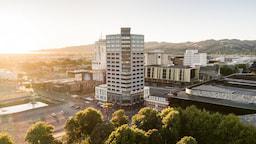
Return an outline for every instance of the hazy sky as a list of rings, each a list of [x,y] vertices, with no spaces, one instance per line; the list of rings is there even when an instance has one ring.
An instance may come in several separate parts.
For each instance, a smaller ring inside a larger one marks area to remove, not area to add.
[[[107,34],[115,34],[120,32],[120,27],[131,27],[132,33],[145,35],[145,41],[174,42],[199,41],[209,39],[229,39],[256,40],[256,0],[0,0],[0,52],[7,51],[20,51],[36,49],[53,48],[59,48],[67,46],[90,44],[100,38],[102,32],[103,37]]]

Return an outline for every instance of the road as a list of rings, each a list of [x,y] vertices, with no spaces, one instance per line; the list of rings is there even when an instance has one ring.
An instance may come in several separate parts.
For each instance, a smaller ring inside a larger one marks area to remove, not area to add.
[[[55,104],[49,104],[49,106],[41,108],[35,109],[30,110],[18,113],[6,115],[0,115],[0,132],[6,132],[10,134],[13,138],[15,143],[23,144],[24,142],[25,144],[24,139],[26,132],[31,125],[39,121],[44,121],[54,126],[54,136],[56,133],[56,137],[62,137],[59,135],[65,134],[64,132],[64,128],[66,120],[67,119],[72,116],[73,116],[79,111],[85,108],[92,107],[97,108],[96,104],[95,102],[85,103],[85,100],[73,98],[64,94],[53,93],[41,91],[37,93],[41,95],[41,96],[45,96],[53,98],[53,97],[58,98],[64,99],[64,102],[59,103]],[[81,107],[81,109],[76,109],[76,105]],[[52,113],[56,113],[56,116],[52,116]],[[70,105],[72,105],[75,107],[70,107]],[[62,114],[61,111],[65,111]]]

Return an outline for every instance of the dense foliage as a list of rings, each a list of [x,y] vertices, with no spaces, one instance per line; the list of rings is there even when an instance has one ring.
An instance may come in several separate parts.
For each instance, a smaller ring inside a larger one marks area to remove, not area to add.
[[[103,117],[100,111],[92,108],[88,108],[79,112],[73,117],[66,121],[65,129],[66,133],[65,140],[62,142],[70,143],[99,144],[105,143],[106,144],[129,144],[133,143],[140,144],[195,144],[199,143],[216,144],[252,144],[256,143],[256,130],[254,126],[241,123],[238,117],[232,114],[224,115],[217,113],[212,114],[207,111],[198,109],[194,106],[190,106],[185,109],[177,108],[168,108],[159,113],[155,109],[143,108],[132,118],[131,126],[128,125],[129,121],[123,110],[114,111],[113,117],[110,122],[107,121],[103,122]],[[43,122],[39,122],[29,128],[25,140],[29,143],[35,144],[40,143],[61,144],[61,141],[54,139],[52,135],[53,127]],[[5,134],[0,134],[0,143],[4,143],[1,140],[6,139],[12,142],[10,137]]]
[[[10,137],[8,133],[2,133],[4,132],[0,133],[0,144],[14,144],[14,143],[11,137]]]
[[[106,140],[105,144],[135,144],[133,143],[140,144],[147,144],[148,142],[148,137],[143,130],[142,130],[135,128],[131,128],[127,125],[122,125],[121,127],[117,128],[117,130],[112,132],[108,139]]]
[[[36,144],[40,144],[45,143],[50,144],[54,142],[53,131],[54,127],[53,126],[48,124],[44,122],[37,122],[37,123],[31,126],[28,130],[25,137],[25,141],[29,142],[27,143]]]
[[[67,141],[68,143],[77,142],[81,141],[82,137],[86,137],[90,136],[93,130],[98,123],[102,123],[103,121],[103,117],[100,111],[97,110],[93,108],[88,108],[84,110],[79,112],[73,117],[67,120],[64,128],[68,137],[67,136]]]
[[[124,110],[121,109],[113,113],[112,119],[109,121],[116,127],[118,127],[124,124],[128,124],[129,123],[128,116],[127,117],[124,113]]]

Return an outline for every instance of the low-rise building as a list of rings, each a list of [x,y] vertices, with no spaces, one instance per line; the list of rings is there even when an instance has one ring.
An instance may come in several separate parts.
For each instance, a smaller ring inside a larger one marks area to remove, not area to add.
[[[186,50],[186,53],[184,55],[184,66],[202,65],[205,66],[207,63],[207,54],[205,53],[198,53],[198,50]]]
[[[168,89],[156,87],[151,87],[150,90],[150,94],[144,98],[145,102],[145,106],[149,107],[150,108],[154,108],[159,112],[166,108],[168,108],[169,104],[169,103],[168,99],[167,94],[171,91]]]
[[[107,103],[108,101],[107,89],[107,85],[105,84],[101,84],[103,85],[96,86],[95,89],[95,98],[98,102],[103,103]],[[146,86],[144,86],[144,98],[147,98],[150,94],[150,88]]]
[[[67,71],[66,73],[67,77],[71,78],[75,78],[77,80],[87,80],[102,81],[100,82],[105,83],[106,81],[106,70],[75,70],[73,71]]]
[[[167,98],[155,96],[148,96],[148,97],[145,101],[147,107],[151,108],[155,108],[157,110],[155,111],[161,112],[163,109],[168,108],[169,104],[169,102],[167,96],[165,97]]]
[[[200,74],[195,74],[199,72],[195,70],[197,69],[192,67],[186,66],[169,66],[155,65],[151,65],[149,66],[145,66],[145,81],[148,82],[153,82],[166,83],[175,84],[173,83],[182,84],[191,83],[199,78],[195,77]]]

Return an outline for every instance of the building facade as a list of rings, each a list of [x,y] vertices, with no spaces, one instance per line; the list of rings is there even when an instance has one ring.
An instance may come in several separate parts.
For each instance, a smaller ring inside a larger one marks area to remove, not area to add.
[[[103,103],[107,103],[107,85],[105,84],[101,84],[103,85],[100,85],[96,87],[95,88],[95,98],[98,102]]]
[[[101,40],[95,42],[95,58],[92,62],[92,69],[95,70],[102,69],[106,69],[106,40],[102,39],[99,39]]]
[[[198,50],[186,50],[186,53],[184,55],[184,66],[189,66],[200,65],[204,66],[207,65],[207,54],[205,53],[198,53]]]
[[[138,104],[143,103],[144,90],[144,35],[130,34],[130,28],[121,28],[121,34],[107,35],[106,38],[107,43],[106,47],[107,53],[107,68],[106,72],[107,78],[107,89],[108,101],[116,105],[123,106],[130,106]]]
[[[107,102],[108,98],[107,91],[107,85],[105,84],[101,84],[103,85],[96,86],[95,89],[95,100],[96,100],[101,103],[104,104],[102,103],[107,103],[108,101]],[[150,95],[150,88],[146,86],[144,88],[144,99],[147,99]]]
[[[169,102],[167,96],[164,98],[165,97],[152,96],[148,96],[148,97],[145,101],[147,107],[151,108],[155,108],[157,110],[155,111],[161,112],[163,109],[168,108],[169,104]]]
[[[195,68],[187,66],[164,66],[156,65],[153,65],[149,66],[145,66],[145,81],[147,82],[151,82],[170,83],[190,83],[197,79],[199,79],[195,76],[199,74],[196,74],[196,68]]]
[[[153,51],[146,53],[145,54],[145,65],[167,65],[168,63],[168,56],[166,53],[165,55],[163,51],[155,50],[157,51]]]

